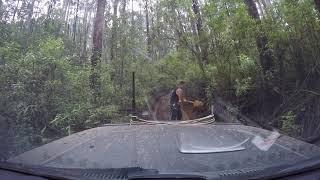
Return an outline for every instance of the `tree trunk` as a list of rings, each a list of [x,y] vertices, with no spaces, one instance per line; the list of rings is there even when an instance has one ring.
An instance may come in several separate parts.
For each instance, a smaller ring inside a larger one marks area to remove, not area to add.
[[[181,13],[177,7],[177,5],[175,1],[172,2],[175,2],[171,4],[171,12],[173,17],[172,20],[172,30],[173,28],[175,33],[175,37],[177,40],[175,46],[176,46],[176,50],[178,50],[184,45],[183,40],[184,29],[181,17]],[[159,17],[158,19],[160,19]]]
[[[79,4],[79,0],[77,0],[76,14],[73,27],[73,41],[75,44],[76,40],[76,32],[77,28],[78,14]]]
[[[65,3],[66,1],[65,8],[64,23],[64,28],[65,34],[68,34],[69,32],[69,21],[68,23],[69,19],[69,16],[70,12],[69,14],[70,9],[70,5],[69,1],[66,0]]]
[[[198,0],[193,0],[192,7],[194,13],[196,17],[196,21],[195,23],[197,32],[198,40],[197,44],[200,55],[199,55],[201,59],[201,63],[204,64],[208,64],[208,44],[204,30],[203,31],[202,18],[200,12],[199,4]]]
[[[158,5],[156,5],[155,14],[155,23],[153,31],[154,35],[153,39],[159,39],[161,38],[160,27],[160,13],[161,11]],[[155,60],[158,60],[160,58],[160,54],[162,54],[162,51],[161,44],[158,40],[155,44],[154,42],[155,46],[155,49],[157,49],[157,51],[154,51],[153,54]]]
[[[117,52],[116,54],[117,47],[116,49],[117,43],[117,28],[118,30],[117,14],[118,10],[117,12],[119,1],[120,0],[114,0],[113,7],[113,11],[112,24],[111,37],[110,42],[111,40],[110,45],[111,45],[110,54],[110,58],[111,62],[115,60],[116,56]]]
[[[32,0],[31,3],[28,3],[27,8],[28,11],[27,16],[26,23],[24,24],[25,26],[25,30],[24,34],[26,38],[26,40],[24,40],[22,44],[24,45],[22,45],[23,49],[23,52],[26,52],[29,45],[29,38],[31,37],[33,28],[33,22],[32,17],[33,17],[35,1],[37,0]]]
[[[259,99],[261,107],[260,106],[260,111],[262,111],[262,115],[266,116],[268,114],[268,110],[270,110],[268,103],[271,103],[270,98],[272,98],[271,95],[268,90],[269,90],[266,77],[267,77],[268,72],[271,72],[273,68],[273,60],[271,52],[267,45],[268,45],[268,40],[266,36],[262,34],[260,34],[256,39],[257,48],[258,48],[260,62],[262,69],[261,89],[262,89],[260,98]],[[244,0],[244,1],[248,8],[248,13],[251,17],[257,21],[257,24],[260,24],[260,16],[256,5],[254,0]]]
[[[271,70],[273,66],[272,57],[271,52],[267,46],[268,42],[267,37],[264,35],[259,35],[257,38],[257,45],[260,56],[260,61],[264,74]],[[244,0],[246,5],[248,6],[248,11],[249,15],[259,23],[260,23],[260,18],[258,10],[254,0]]]
[[[62,10],[62,19],[64,23],[65,21],[67,10],[68,1],[66,0],[63,1]]]
[[[35,0],[32,0],[31,4],[28,4],[28,12],[29,10],[27,18],[27,23],[26,27],[28,34],[30,34],[32,30],[32,18],[34,10]]]
[[[16,7],[15,7],[12,19],[12,23],[14,23],[15,17],[19,6],[20,0],[18,0]],[[2,2],[1,3],[2,5]]]
[[[0,21],[4,19],[2,19],[3,17],[3,12],[2,7],[3,9],[3,4],[2,0],[0,0]]]
[[[261,16],[263,16],[265,12],[264,9],[265,8],[262,2],[260,1],[262,0],[257,0],[257,2],[259,10]]]
[[[89,28],[91,23],[89,21],[84,28],[85,28],[84,37],[83,43],[82,54],[83,59],[84,61],[87,57],[87,45]]]
[[[256,5],[254,0],[244,0],[244,1],[248,8],[248,12],[251,17],[257,20],[260,20],[259,13]]]
[[[151,40],[150,33],[149,18],[149,13],[148,0],[145,0],[145,10],[146,16],[145,14],[146,22],[146,28],[147,44],[147,48],[148,56],[151,57]]]
[[[261,4],[262,3],[264,8],[267,8],[267,4],[265,0],[261,0]]]
[[[130,30],[129,34],[131,34],[131,37],[130,35],[129,38],[129,42],[130,44],[134,42],[134,38],[136,37],[132,36],[133,33],[134,35],[135,27],[134,12],[134,0],[131,0],[131,9],[130,16],[131,14],[130,21]],[[134,58],[134,57],[133,53],[130,53],[130,58],[132,62]],[[132,49],[131,45],[129,45],[129,48]],[[132,51],[131,49],[130,51]]]
[[[320,0],[314,0],[316,8],[320,14]]]
[[[99,98],[101,93],[100,90],[101,85],[100,78],[100,70],[99,66],[101,62],[102,44],[103,27],[104,23],[104,14],[106,2],[106,0],[97,0],[97,8],[96,15],[94,23],[93,36],[93,44],[91,62],[91,70],[90,83],[90,87],[92,91],[92,101],[93,105],[98,105],[99,103]]]
[[[271,1],[269,0],[262,0],[265,5],[265,7],[269,7],[271,5]]]
[[[121,21],[121,32],[122,36],[120,40],[120,45],[121,47],[120,52],[121,50],[120,57],[121,62],[120,73],[120,88],[122,89],[124,81],[124,62],[126,53],[127,45],[127,40],[126,35],[127,35],[126,31],[127,25],[126,6],[126,0],[122,0],[122,5],[120,13]]]
[[[52,10],[52,4],[50,3],[48,7],[47,14],[47,19],[50,19]]]
[[[88,1],[86,4],[83,20],[83,42],[81,46],[81,52],[80,56],[81,60],[81,64],[83,64],[85,59],[86,59],[87,53],[87,44],[88,32],[90,24],[90,20],[88,23],[88,12],[89,10],[88,5]]]

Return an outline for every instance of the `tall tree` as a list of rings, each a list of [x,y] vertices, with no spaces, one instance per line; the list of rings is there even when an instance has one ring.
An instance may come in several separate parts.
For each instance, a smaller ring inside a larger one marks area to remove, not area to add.
[[[264,11],[265,6],[263,5],[262,0],[257,0],[257,5],[259,10],[259,14],[262,16],[263,16],[265,12]]]
[[[148,0],[145,0],[145,14],[146,28],[147,44],[147,51],[150,58],[151,56],[151,39],[150,32],[149,17],[149,6],[148,2],[149,4]]]
[[[127,0],[122,0],[121,5],[121,9],[120,13],[121,19],[121,32],[122,36],[120,40],[121,51],[120,54],[121,65],[120,72],[120,88],[122,88],[124,79],[124,65],[125,57],[127,50],[127,37],[126,39],[127,19],[126,10]]]
[[[92,49],[91,66],[90,87],[92,91],[92,102],[94,105],[98,105],[99,101],[98,100],[101,94],[100,91],[101,86],[100,77],[100,71],[99,67],[101,62],[102,44],[103,27],[104,23],[104,14],[106,2],[106,0],[98,0],[97,3],[97,9],[94,23],[93,36],[93,45]]]
[[[2,0],[0,0],[0,20],[2,20],[3,14],[3,4]]]
[[[79,0],[77,0],[76,9],[76,14],[73,26],[73,42],[77,41],[76,40],[77,25],[78,18],[79,4]]]
[[[260,56],[260,62],[264,73],[266,73],[272,69],[273,63],[271,52],[268,47],[268,41],[266,36],[262,34],[260,34],[257,38],[257,45]],[[257,21],[257,23],[260,23],[260,17],[259,12],[254,0],[244,0],[248,8],[248,12],[251,17]]]
[[[269,48],[268,47],[268,41],[267,37],[263,34],[259,34],[256,38],[256,42],[259,53],[259,57],[261,66],[262,67],[263,75],[261,78],[261,87],[259,87],[263,90],[261,92],[261,96],[259,96],[260,111],[263,112],[264,117],[269,112],[265,111],[268,109],[268,103],[270,103],[270,100],[268,102],[267,97],[269,100],[271,96],[269,92],[268,84],[266,82],[268,81],[267,77],[269,72],[273,71],[273,60],[271,52]],[[244,0],[244,1],[248,8],[248,12],[251,17],[256,20],[257,24],[260,24],[261,21],[259,13],[256,5],[254,0]]]
[[[86,1],[84,10],[85,12],[84,11],[83,24],[83,32],[82,39],[83,37],[83,42],[81,50],[80,57],[83,59],[80,61],[84,61],[86,59],[87,55],[87,45],[88,33],[90,25],[91,24],[90,21],[91,20],[90,15],[91,11],[90,10],[90,5],[88,1]],[[90,19],[87,18],[89,17]]]
[[[30,4],[29,2],[27,8],[28,6],[27,22],[26,20],[27,25],[26,23],[26,28],[28,33],[31,33],[32,29],[32,19],[34,11],[35,1],[37,0],[32,0]]]
[[[69,25],[68,25],[70,10],[70,0],[66,0],[64,1],[63,2],[63,17],[64,25],[64,29],[63,29],[66,34],[70,33],[69,32]]]
[[[244,1],[248,8],[248,12],[251,17],[257,20],[260,20],[259,13],[256,5],[254,0],[244,0]]]
[[[197,38],[196,47],[197,50],[199,55],[198,55],[200,59],[200,62],[199,62],[202,69],[203,64],[207,64],[208,62],[208,43],[205,37],[205,33],[203,29],[203,23],[200,11],[200,8],[198,0],[193,0],[192,3],[192,8],[196,19],[194,24],[193,22],[193,26],[195,26],[194,31],[196,31]]]
[[[17,13],[20,2],[20,0],[18,0],[15,8],[14,9],[12,20],[13,23],[15,21],[15,17]]]
[[[56,6],[57,1],[55,0],[51,0],[48,2],[47,15],[47,19],[51,19],[52,18],[52,14],[54,10],[54,9]]]
[[[177,40],[176,44],[176,48],[178,51],[180,47],[181,49],[182,43],[182,39],[183,29],[180,14],[181,16],[181,14],[177,6],[177,5],[176,1],[172,1],[174,2],[170,3],[171,6],[170,11],[172,15],[173,18],[171,18],[172,22],[172,30],[173,28],[175,33],[175,37]],[[178,12],[178,13],[176,12],[177,10]]]
[[[119,0],[114,0],[113,5],[113,9],[112,26],[111,33],[110,44],[111,48],[110,49],[110,58],[111,62],[115,60],[116,58],[117,52],[116,54],[117,48],[116,49],[117,43],[117,37],[118,21],[117,16]]]
[[[263,4],[264,2],[265,7],[269,7],[271,4],[271,0],[262,0]]]

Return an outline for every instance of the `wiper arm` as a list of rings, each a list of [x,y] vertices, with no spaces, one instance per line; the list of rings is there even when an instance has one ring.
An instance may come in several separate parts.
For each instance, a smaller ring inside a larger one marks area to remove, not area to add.
[[[110,179],[128,179],[129,176],[145,176],[154,175],[158,174],[158,171],[153,169],[145,169],[138,167],[121,168],[99,169],[88,169],[66,168],[60,168],[48,167],[29,165],[18,164],[14,163],[0,162],[0,169],[5,170],[11,171],[23,174],[41,177],[52,179],[63,180],[87,179],[92,179],[90,178],[98,179],[97,177],[109,178]]]

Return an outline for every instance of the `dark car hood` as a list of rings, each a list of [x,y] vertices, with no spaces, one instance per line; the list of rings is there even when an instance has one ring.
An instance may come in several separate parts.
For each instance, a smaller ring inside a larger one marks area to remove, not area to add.
[[[316,146],[285,136],[281,136],[268,151],[262,151],[251,143],[251,139],[257,135],[264,137],[268,136],[272,132],[262,129],[240,125],[134,125],[130,126],[108,126],[96,128],[80,132],[58,140],[24,153],[8,160],[9,162],[63,168],[111,168],[140,167],[148,169],[156,169],[163,173],[192,172],[203,172],[222,171],[240,169],[251,169],[264,168],[285,163],[292,163],[311,158],[320,154],[320,149]],[[213,145],[217,148],[230,147],[245,141],[245,143],[241,144],[242,149],[211,153],[200,154],[186,153],[181,153],[181,144],[208,144],[208,147]],[[188,136],[182,140],[187,142],[181,142],[181,135]]]

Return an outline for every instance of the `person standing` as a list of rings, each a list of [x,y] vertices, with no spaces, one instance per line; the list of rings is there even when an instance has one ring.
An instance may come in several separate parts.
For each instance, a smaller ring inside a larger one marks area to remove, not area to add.
[[[187,101],[184,97],[183,93],[183,89],[185,85],[185,81],[179,81],[176,88],[171,92],[170,101],[170,106],[171,120],[181,120],[182,118],[182,114],[181,107],[182,103]]]

